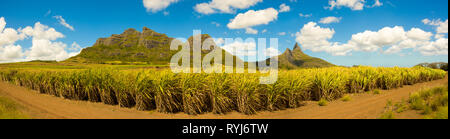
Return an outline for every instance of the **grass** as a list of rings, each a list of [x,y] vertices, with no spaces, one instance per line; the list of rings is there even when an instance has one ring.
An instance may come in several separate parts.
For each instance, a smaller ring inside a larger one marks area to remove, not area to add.
[[[346,95],[340,99],[342,100],[340,101],[347,102],[352,100],[352,97],[349,95]]]
[[[375,89],[375,91],[374,89],[372,93],[376,95],[381,94],[381,91],[379,89]]]
[[[443,86],[441,87],[437,87],[429,89],[419,91],[410,95],[409,99],[407,101],[403,101],[393,104],[392,101],[388,101],[386,108],[385,106],[385,111],[379,119],[395,119],[395,113],[401,113],[408,110],[415,110],[420,112],[424,117],[424,119],[448,119],[448,86]]]
[[[448,119],[448,86],[443,86],[445,87],[437,87],[425,90],[420,91],[411,95],[408,102],[409,102],[411,109],[421,111],[423,115],[424,114],[426,118],[437,119]]]
[[[396,112],[390,111],[385,111],[379,119],[395,119],[395,114],[394,113]]]
[[[392,100],[388,100],[388,101],[385,108],[384,112],[379,119],[395,119],[395,112],[394,112],[396,109],[395,104],[394,106]]]
[[[328,101],[326,99],[322,99],[318,101],[318,105],[321,106],[327,106],[328,105]]]
[[[0,65],[0,80],[39,91],[43,94],[47,94],[74,100],[97,102],[124,107],[135,107],[139,110],[155,110],[159,112],[170,113],[182,112],[193,115],[210,112],[218,114],[222,114],[234,111],[246,114],[254,114],[260,111],[273,111],[299,107],[305,101],[319,101],[319,104],[326,105],[327,102],[340,99],[347,101],[352,99],[348,95],[352,93],[372,92],[381,92],[377,89],[390,89],[399,87],[403,85],[429,81],[443,78],[447,75],[445,71],[421,67],[407,68],[396,68],[353,67],[351,68],[339,67],[287,70],[280,70],[278,74],[278,81],[274,84],[267,85],[259,83],[259,78],[266,75],[259,73],[244,73],[240,74],[236,73],[230,74],[225,73],[211,74],[202,73],[196,74],[179,74],[173,73],[168,69],[143,68],[138,65],[129,66],[124,65],[110,66],[101,66],[95,65],[90,68],[85,64],[82,69],[38,68],[39,64],[35,64],[32,69],[26,67],[22,68]]]
[[[4,97],[1,97],[0,95],[0,119],[28,119],[28,117],[19,110],[19,106],[17,104],[10,100]]]
[[[448,106],[444,106],[446,107],[442,107],[438,108],[438,110],[431,114],[425,116],[424,119],[448,119]]]

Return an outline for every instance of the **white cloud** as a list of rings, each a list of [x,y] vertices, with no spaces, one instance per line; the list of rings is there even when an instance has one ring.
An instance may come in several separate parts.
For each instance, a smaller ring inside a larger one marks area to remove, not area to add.
[[[0,46],[0,63],[5,62],[10,62],[23,57],[22,49],[20,45],[8,45],[4,46]]]
[[[266,29],[265,28],[262,32],[263,33],[265,33],[269,30]]]
[[[257,30],[250,28],[246,28],[246,32],[244,33],[249,34],[258,34],[258,30]]]
[[[302,48],[317,52],[326,52],[335,55],[349,55],[353,51],[374,52],[379,51],[383,51],[383,48],[388,48],[382,53],[389,54],[396,54],[405,49],[411,49],[418,50],[422,55],[437,54],[448,54],[443,51],[448,50],[448,42],[445,44],[446,38],[439,39],[435,42],[431,41],[433,34],[429,32],[426,32],[418,28],[413,28],[406,32],[403,27],[399,26],[383,28],[377,31],[366,31],[352,35],[352,37],[348,42],[343,44],[336,42],[331,42],[328,40],[332,39],[335,33],[333,29],[320,27],[315,22],[308,22],[296,35],[296,41],[304,47]]]
[[[58,19],[60,24],[69,29],[73,31],[74,31],[74,27],[67,23],[65,19],[61,16],[54,16],[55,19]]]
[[[299,16],[302,17],[308,18],[312,16],[312,14],[306,14],[300,13]]]
[[[260,11],[249,10],[249,11],[245,13],[241,13],[236,16],[227,26],[231,29],[240,29],[247,28],[255,26],[264,24],[266,25],[275,20],[278,18],[278,11],[277,11],[273,8],[267,8],[269,9],[259,10]]]
[[[390,47],[382,53],[389,54],[395,54],[400,53],[403,49],[407,49],[414,48],[414,49],[419,46],[423,46],[428,44],[433,34],[429,32],[426,32],[418,28],[412,28],[410,31],[406,32],[406,38],[404,38],[398,43],[394,43],[387,45],[393,45]],[[383,47],[382,45],[380,48]]]
[[[68,50],[73,51],[79,51],[83,48],[78,44],[79,43],[73,42],[70,48],[68,48]]]
[[[210,23],[216,26],[216,27],[220,27],[222,25],[220,23],[216,22],[212,22]]]
[[[280,5],[280,10],[279,11],[280,13],[285,12],[289,12],[290,10],[290,6],[287,6],[287,5],[283,3],[283,4]]]
[[[54,40],[65,37],[62,33],[58,32],[53,28],[49,28],[48,26],[44,25],[39,22],[38,22],[36,23],[35,23],[34,27],[32,27],[28,26],[23,29],[20,30],[21,32],[27,36],[32,36],[34,40],[35,39],[41,39],[50,40]]]
[[[448,19],[444,22],[440,23],[440,24],[437,28],[437,33],[448,33]]]
[[[214,38],[214,42],[215,42],[217,46],[222,46],[224,43],[226,41],[222,38]]]
[[[272,57],[277,56],[281,54],[281,52],[277,49],[271,47],[269,48],[268,48],[264,50],[263,51],[266,57],[267,56]]]
[[[10,28],[6,28],[6,22],[4,18],[5,17],[0,17],[0,63],[6,62],[10,62],[15,61],[15,59],[23,57],[22,48],[20,45],[14,45],[16,41],[25,39],[25,36],[20,34],[14,29]]]
[[[255,56],[257,55],[256,48],[256,43],[254,42],[250,42],[234,41],[234,42],[227,44],[225,44],[222,48],[228,52],[234,55],[239,56]]]
[[[334,29],[322,28],[319,26],[314,22],[310,22],[306,24],[305,24],[303,28],[298,32],[296,33],[297,39],[296,37],[296,41],[304,47],[304,49],[308,49],[313,51],[315,52],[322,51],[325,49],[322,47],[331,46],[331,44],[328,40],[332,38],[335,33]]]
[[[411,30],[406,33],[407,37],[412,39],[415,40],[427,41],[431,39],[430,38],[431,36],[432,38],[433,34],[429,32],[426,32],[418,28],[412,28]]]
[[[167,8],[170,4],[178,2],[178,0],[143,0],[144,7],[148,10],[146,11],[150,11],[154,13],[155,13],[164,9]]]
[[[199,13],[204,14],[223,13],[234,13],[236,9],[246,9],[257,4],[258,3],[263,1],[261,0],[213,0],[207,3],[202,3],[198,4],[193,8]]]
[[[406,33],[403,28],[404,27],[396,26],[392,28],[390,27],[386,27],[376,32],[372,31],[367,31],[353,35],[352,38],[349,43],[350,43],[355,46],[355,49],[363,51],[370,52],[376,51],[383,47],[383,46],[387,46],[396,44],[402,41],[403,40],[407,39],[406,34]]]
[[[423,19],[422,21],[423,23],[428,25],[429,24],[431,23],[431,20],[430,20],[426,18],[427,19]]]
[[[326,8],[330,8],[328,9],[332,10],[335,8],[346,7],[353,9],[351,10],[362,10],[364,9],[364,5],[365,1],[363,0],[329,0],[329,7]]]
[[[384,4],[379,1],[381,0],[375,0],[375,3],[370,7],[379,7],[383,5]]]
[[[329,0],[329,6],[324,8],[332,10],[336,8],[346,7],[350,8],[350,9],[355,11],[359,11],[364,9],[364,7],[372,8],[375,7],[379,7],[383,5],[383,3],[378,0],[374,0],[374,4],[370,5],[366,5],[366,0]]]
[[[442,34],[435,34],[435,39],[439,39],[444,37],[444,35]]]
[[[279,34],[277,35],[284,36],[288,33],[284,32],[280,32],[281,33],[277,33]]]
[[[442,33],[448,33],[448,18],[447,20],[443,22],[439,19],[435,19],[431,20],[427,19],[423,19],[422,22],[427,25],[436,26],[436,32],[441,34]]]
[[[252,41],[248,41],[234,40],[235,41],[228,42],[223,46],[221,48],[230,53],[234,55],[242,57],[255,58],[258,54],[258,53],[256,42]],[[282,53],[281,52],[275,48],[269,47],[270,48],[266,48],[258,52],[263,52],[261,53],[269,57],[277,56]],[[261,60],[263,59],[258,59]]]
[[[343,17],[338,17],[331,16],[327,17],[321,18],[320,23],[325,24],[335,23],[339,23],[342,18]]]
[[[56,42],[55,40],[65,37],[62,33],[58,32],[53,28],[51,28],[38,22],[33,26],[35,27],[28,26],[22,29],[17,30],[10,28],[3,29],[0,33],[0,63],[9,62],[25,61],[34,60],[55,60],[60,61],[76,55],[81,51],[81,48],[75,41],[67,51],[66,50],[67,45],[61,42]],[[19,40],[23,40],[31,36],[32,46],[28,49],[24,51],[20,45],[14,45]],[[4,18],[0,18],[0,23],[5,24]]]
[[[17,41],[19,40],[23,40],[25,37],[26,36],[19,34],[15,29],[9,28],[8,28],[4,29],[4,30],[0,32],[0,46],[8,45],[12,45],[13,44]]]
[[[67,46],[65,43],[59,42],[57,42],[53,41],[64,37],[65,37],[62,33],[58,32],[53,28],[51,28],[38,22],[39,23],[36,23],[34,27],[29,27],[29,26],[23,29],[22,32],[28,36],[32,37],[32,45],[30,49],[26,51],[25,52],[26,60],[54,60],[61,61],[73,56],[74,56],[80,52],[74,52],[70,53],[65,50]],[[76,42],[72,47],[76,47]]]
[[[432,42],[431,42],[426,45],[419,48],[418,49],[422,55],[430,56],[441,55],[448,55],[448,39],[446,38],[442,38]]]

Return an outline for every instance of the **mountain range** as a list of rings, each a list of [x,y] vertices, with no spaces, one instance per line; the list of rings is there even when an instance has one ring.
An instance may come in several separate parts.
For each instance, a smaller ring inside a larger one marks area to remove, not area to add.
[[[142,33],[134,29],[128,29],[121,34],[114,34],[107,38],[99,38],[93,46],[84,49],[76,56],[70,58],[63,62],[80,63],[111,64],[139,64],[162,65],[169,65],[172,56],[179,52],[170,50],[170,44],[174,38],[169,37],[165,34],[156,32],[144,26]],[[299,68],[308,68],[329,67],[334,65],[326,61],[319,58],[312,57],[304,53],[303,52],[298,44],[295,44],[294,49],[288,49],[282,54],[277,57],[271,57],[274,58],[278,58],[280,68],[292,69]],[[202,42],[211,37],[210,35],[202,34],[201,37]],[[212,50],[202,50],[202,58]],[[192,47],[194,35],[192,36],[188,40]],[[235,61],[243,61],[239,57],[233,56]],[[224,51],[222,53],[231,54],[219,47],[216,49]],[[266,60],[266,62],[270,61],[270,58]],[[224,60],[225,55],[223,55]],[[210,47],[216,46],[214,45]]]

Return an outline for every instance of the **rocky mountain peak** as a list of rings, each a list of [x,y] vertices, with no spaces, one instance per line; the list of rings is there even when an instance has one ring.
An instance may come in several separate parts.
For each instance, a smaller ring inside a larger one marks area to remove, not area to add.
[[[295,52],[299,51],[297,52],[302,52],[302,50],[300,46],[299,46],[297,42],[294,47],[293,51],[297,51]]]
[[[168,46],[169,43],[171,39],[164,34],[161,34],[154,31],[146,27],[144,27],[142,31],[142,33],[132,28],[126,30],[121,34],[120,35],[114,34],[110,37],[106,38],[99,38],[94,46],[110,46],[127,47],[125,48],[134,47],[143,47],[150,48]]]

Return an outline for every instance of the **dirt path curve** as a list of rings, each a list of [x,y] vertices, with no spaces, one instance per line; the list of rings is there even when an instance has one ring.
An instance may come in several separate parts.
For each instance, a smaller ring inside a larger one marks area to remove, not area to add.
[[[74,101],[38,93],[38,92],[6,83],[0,81],[0,95],[7,97],[20,104],[25,107],[25,113],[29,115],[33,118],[42,119],[256,119],[344,119],[374,119],[379,117],[383,112],[388,100],[395,102],[399,102],[403,99],[407,99],[410,93],[415,92],[421,89],[444,85],[448,83],[448,76],[444,79],[438,80],[414,85],[392,90],[383,90],[381,95],[365,94],[356,94],[352,96],[352,100],[348,102],[337,101],[331,102],[327,106],[323,107],[318,106],[316,102],[308,102],[305,106],[295,109],[291,109],[274,112],[261,112],[256,115],[249,116],[235,112],[225,115],[206,114],[195,116],[187,115],[182,113],[174,114],[167,114],[150,111],[138,111],[133,109],[123,108],[116,106],[104,105],[106,104],[80,101]],[[400,118],[420,118],[412,116]]]

